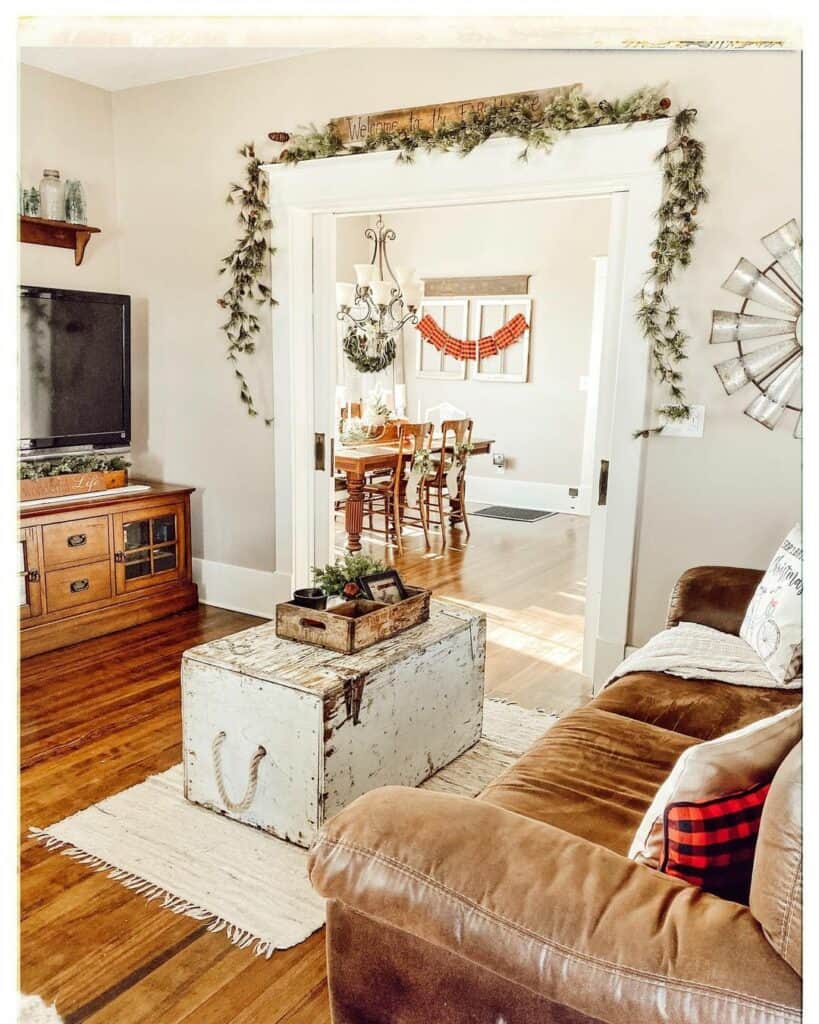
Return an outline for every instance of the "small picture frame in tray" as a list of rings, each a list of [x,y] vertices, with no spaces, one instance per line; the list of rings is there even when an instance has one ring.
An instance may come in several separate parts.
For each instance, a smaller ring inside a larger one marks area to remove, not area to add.
[[[364,596],[370,600],[386,604],[394,604],[406,599],[408,595],[399,574],[393,569],[359,578],[358,583]]]

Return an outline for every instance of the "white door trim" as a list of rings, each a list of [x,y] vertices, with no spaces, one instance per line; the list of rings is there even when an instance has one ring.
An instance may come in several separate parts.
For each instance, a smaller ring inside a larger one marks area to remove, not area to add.
[[[273,261],[272,287],[279,304],[272,313],[274,338],[276,570],[290,575],[296,587],[308,582],[311,562],[323,555],[325,528],[315,541],[316,491],[327,497],[332,479],[331,467],[318,474],[313,468],[313,445],[321,410],[333,409],[333,358],[329,358],[337,334],[327,329],[335,307],[334,240],[330,215],[498,201],[615,195],[620,213],[613,217],[603,361],[595,462],[607,457],[611,465],[608,508],[601,516],[592,505],[592,534],[597,520],[598,543],[590,545],[589,586],[598,589],[590,610],[587,606],[587,627],[596,640],[589,647],[595,681],[605,678],[625,649],[638,510],[643,446],[631,437],[649,412],[649,350],[634,319],[634,298],[643,282],[656,229],[655,213],[662,195],[662,171],[654,156],[668,139],[669,121],[578,130],[561,137],[550,152],[530,151],[528,162],[519,161],[520,141],[493,139],[464,158],[457,154],[419,153],[411,166],[397,162],[395,152],[374,153],[311,161],[298,165],[267,165],[277,255]]]

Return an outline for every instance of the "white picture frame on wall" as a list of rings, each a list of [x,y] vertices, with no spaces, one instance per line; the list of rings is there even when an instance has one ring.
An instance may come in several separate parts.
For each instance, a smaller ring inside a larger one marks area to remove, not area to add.
[[[471,298],[471,308],[469,338],[477,340],[494,332],[519,313],[524,316],[529,327],[517,341],[494,356],[482,358],[478,352],[470,375],[475,381],[521,383],[528,383],[532,299],[528,296],[488,296]]]
[[[417,379],[466,380],[466,360],[460,360],[447,355],[425,340],[421,334],[413,328],[416,341],[416,375]],[[425,315],[431,315],[443,330],[457,338],[464,338],[468,337],[469,317],[469,300],[465,298],[430,298],[424,300],[419,308],[419,321]]]

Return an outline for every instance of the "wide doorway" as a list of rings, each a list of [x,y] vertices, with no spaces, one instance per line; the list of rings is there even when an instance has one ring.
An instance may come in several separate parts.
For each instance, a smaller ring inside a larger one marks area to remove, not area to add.
[[[338,300],[350,310],[337,318],[332,419],[335,470],[331,514],[334,557],[355,549],[396,569],[405,581],[486,613],[488,626],[487,682],[499,696],[559,713],[587,700],[592,682],[583,672],[587,563],[611,209],[608,195],[423,208],[335,217]],[[396,449],[397,438],[420,426],[428,428],[435,466],[448,424],[463,424],[463,440],[472,446],[463,463],[463,509],[454,486],[420,490],[419,501],[407,500],[397,476],[411,477],[412,459]],[[361,518],[350,515],[347,459],[392,448],[397,454],[372,470],[364,470]],[[381,315],[378,302],[368,304],[382,279],[407,298]]]

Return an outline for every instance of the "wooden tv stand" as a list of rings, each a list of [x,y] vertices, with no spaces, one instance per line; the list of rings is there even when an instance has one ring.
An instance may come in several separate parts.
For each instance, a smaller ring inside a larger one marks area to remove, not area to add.
[[[21,503],[20,514],[18,575],[22,658],[113,632],[196,606],[199,597],[191,573],[190,528],[190,495],[194,488],[152,483],[144,491],[112,490],[106,494]]]

